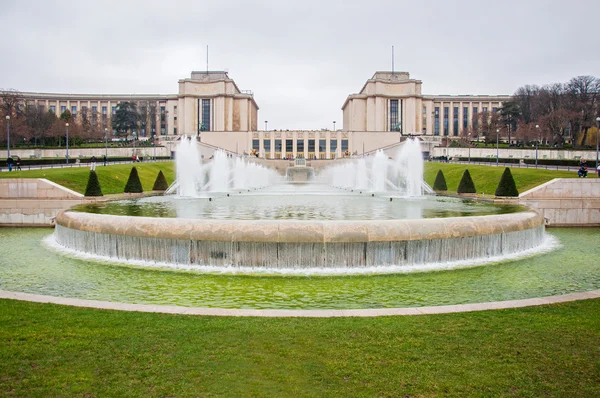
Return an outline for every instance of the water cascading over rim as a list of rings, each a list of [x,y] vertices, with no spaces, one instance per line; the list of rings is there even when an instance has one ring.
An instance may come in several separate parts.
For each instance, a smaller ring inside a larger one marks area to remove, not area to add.
[[[543,218],[533,211],[499,215],[409,220],[344,221],[240,220],[201,220],[121,216],[63,211],[56,218],[55,240],[62,246],[76,251],[119,260],[138,260],[156,263],[263,269],[274,269],[353,268],[387,266],[406,266],[480,259],[517,253],[541,245],[545,238]]]

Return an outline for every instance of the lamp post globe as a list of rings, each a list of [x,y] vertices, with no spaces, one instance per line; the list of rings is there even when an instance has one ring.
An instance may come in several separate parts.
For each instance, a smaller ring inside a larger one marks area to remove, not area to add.
[[[6,115],[7,127],[7,157],[10,157],[10,115]]]
[[[265,131],[268,131],[268,127],[266,126],[268,126],[268,122],[269,121],[265,120]]]
[[[335,124],[336,126],[336,121],[333,121],[333,129],[334,133],[336,131]]]
[[[539,125],[536,124],[535,126],[536,130],[536,151],[535,166],[537,169],[538,165],[538,152],[539,134]]]

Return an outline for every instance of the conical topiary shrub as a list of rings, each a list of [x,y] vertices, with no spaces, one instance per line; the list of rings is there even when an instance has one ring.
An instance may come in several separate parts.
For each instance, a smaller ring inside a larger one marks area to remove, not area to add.
[[[168,189],[168,184],[166,179],[162,171],[163,170],[160,170],[154,183],[152,190],[157,191],[164,191]]]
[[[518,197],[519,195],[514,179],[510,170],[507,166],[504,171],[498,186],[495,192],[495,196],[510,197]]]
[[[103,196],[97,175],[95,171],[90,171],[87,186],[85,191],[84,196]]]
[[[457,190],[457,193],[462,194],[472,194],[476,193],[476,191],[475,186],[468,170],[469,169],[466,169],[462,177]]]
[[[437,191],[447,191],[447,185],[444,174],[443,173],[441,169],[439,169],[434,182],[433,189]]]
[[[136,167],[132,167],[129,177],[124,190],[125,193],[142,193],[143,191],[142,185],[140,180],[138,174]]]

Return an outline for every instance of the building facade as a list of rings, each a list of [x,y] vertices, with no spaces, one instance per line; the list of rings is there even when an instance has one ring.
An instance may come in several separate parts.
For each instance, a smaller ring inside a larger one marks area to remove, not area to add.
[[[497,111],[510,96],[465,95],[461,96],[434,96],[422,94],[422,81],[411,79],[408,72],[376,72],[363,86],[359,93],[349,95],[343,104],[343,128],[334,132],[326,129],[315,131],[258,131],[258,106],[251,91],[241,91],[226,72],[217,71],[192,72],[190,78],[180,79],[178,94],[166,95],[119,95],[22,93],[25,100],[56,113],[57,117],[68,109],[77,119],[94,117],[103,129],[111,130],[111,120],[120,101],[135,101],[146,120],[136,134],[140,137],[156,136],[168,145],[172,145],[179,135],[197,135],[204,144],[237,153],[255,153],[260,157],[274,159],[303,157],[310,159],[332,159],[350,154],[361,154],[399,144],[403,135],[419,135],[431,142],[439,141],[444,137],[458,137],[477,124],[482,113],[486,115]]]
[[[478,114],[495,112],[502,107],[503,102],[510,100],[510,96],[504,95],[498,96],[478,95],[448,96],[431,96],[422,94],[422,81],[411,79],[408,72],[377,72],[364,85],[359,93],[349,95],[342,106],[344,130],[372,132],[393,131],[409,134],[437,137],[459,137],[462,132],[472,128],[478,121]]]

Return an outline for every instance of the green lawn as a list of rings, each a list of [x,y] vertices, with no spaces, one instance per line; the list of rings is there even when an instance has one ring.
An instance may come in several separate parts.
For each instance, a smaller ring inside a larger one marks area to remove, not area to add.
[[[159,171],[162,170],[169,184],[173,182],[175,174],[174,169],[174,164],[171,162],[159,162],[155,163],[149,162],[111,165],[104,167],[100,161],[97,165],[96,170],[103,194],[114,194],[123,193],[130,171],[134,165],[137,169],[144,191],[151,190]],[[86,188],[89,175],[89,167],[74,167],[72,168],[62,168],[6,172],[0,173],[0,178],[45,178],[80,193],[84,193]]]
[[[431,162],[425,162],[424,180],[432,187],[437,173],[441,168],[447,181],[448,191],[454,193],[457,189],[464,170],[468,168],[475,185],[478,194],[493,195],[504,171],[504,167],[489,166]],[[555,178],[578,178],[576,170],[571,171],[559,170],[552,170],[529,168],[518,168],[510,168],[519,193],[524,192],[534,187],[542,184]],[[589,177],[594,178],[593,172]]]
[[[600,299],[548,306],[472,313],[403,317],[310,319],[207,317],[119,312],[0,300],[0,396],[73,396],[217,396],[338,397],[365,396],[394,397],[441,396],[445,397],[538,396],[590,397],[600,395]]]
[[[505,168],[488,166],[430,162],[425,162],[424,180],[432,186],[438,170],[442,169],[446,178],[449,192],[455,192],[465,169],[469,169],[478,193],[493,194]],[[84,193],[90,169],[84,166],[79,168],[62,168],[0,173],[0,178],[46,178],[77,192]],[[576,171],[562,171],[526,168],[511,168],[519,193],[556,178],[565,177],[577,177]],[[96,169],[103,193],[108,194],[122,193],[133,164],[126,164],[112,165],[105,167],[100,162]],[[169,184],[173,182],[175,177],[175,170],[173,162],[161,162],[157,163],[145,162],[136,164],[144,190],[151,190],[159,170],[162,170]],[[594,177],[592,172],[589,176]]]

